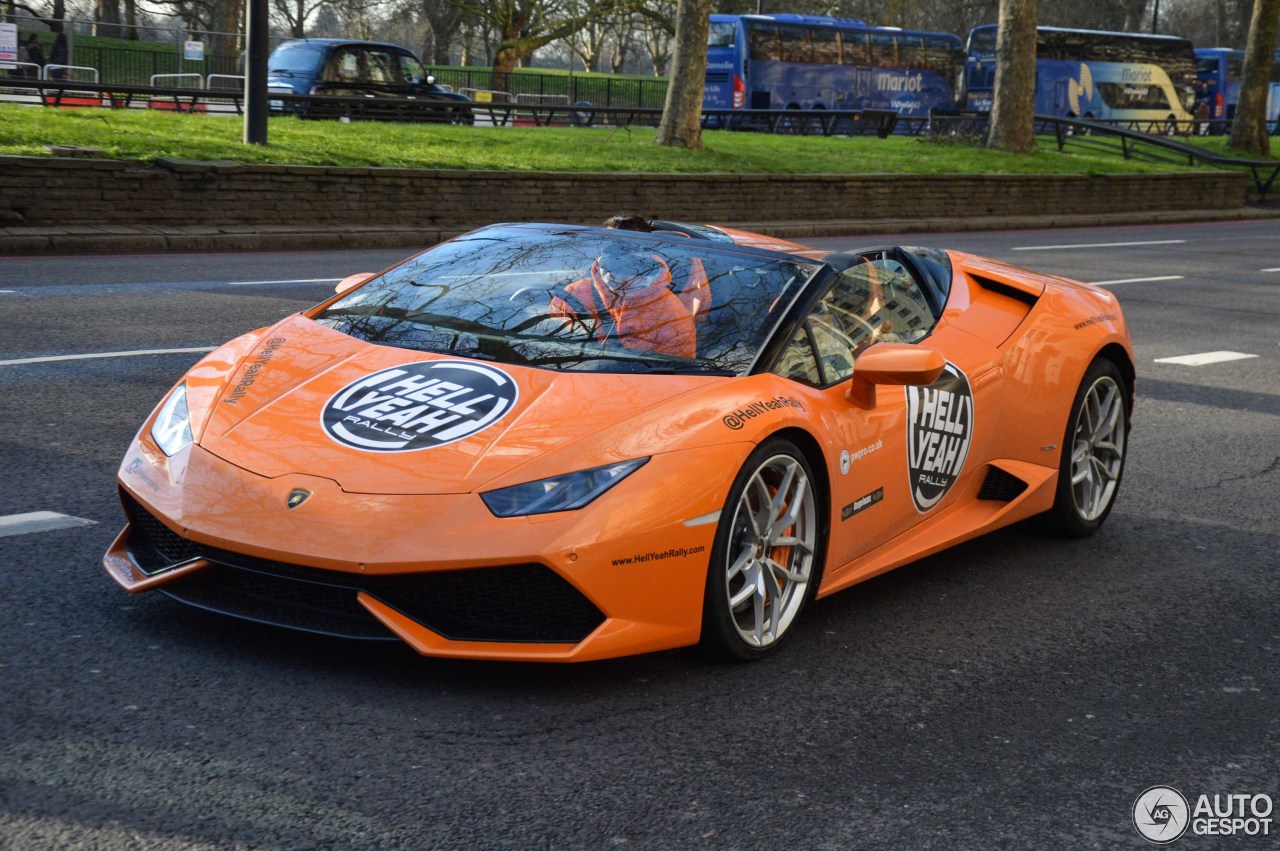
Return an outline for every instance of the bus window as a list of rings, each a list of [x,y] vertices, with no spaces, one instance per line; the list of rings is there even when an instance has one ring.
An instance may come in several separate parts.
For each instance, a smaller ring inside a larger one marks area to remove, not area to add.
[[[780,54],[779,59],[784,62],[803,63],[812,62],[812,51],[809,39],[809,31],[804,28],[785,26],[779,27]]]
[[[920,36],[905,34],[898,34],[896,38],[898,51],[899,67],[906,69],[917,70],[922,68],[923,57],[922,53],[923,44]]]
[[[708,48],[731,48],[735,46],[737,25],[730,22],[712,22],[709,27]]]
[[[871,36],[872,54],[872,64],[879,67],[890,68],[899,68],[899,61],[896,46],[896,37],[890,33],[872,32]]]
[[[864,32],[844,32],[843,37],[842,65],[867,66],[871,65],[871,53],[868,34]]]
[[[810,61],[819,64],[837,65],[841,63],[841,55],[839,39],[840,32],[829,29],[822,29],[812,31],[812,49]]]
[[[982,27],[973,29],[970,35],[968,53],[978,61],[994,61],[996,53],[996,38],[997,32],[994,27]]]
[[[781,51],[778,40],[778,30],[776,26],[760,25],[753,24],[749,30],[750,44],[750,58],[754,60],[777,61],[781,59]]]
[[[959,51],[958,45],[945,37],[926,35],[923,39],[920,67],[938,74],[948,76],[954,73],[956,67],[961,61],[958,55]]]

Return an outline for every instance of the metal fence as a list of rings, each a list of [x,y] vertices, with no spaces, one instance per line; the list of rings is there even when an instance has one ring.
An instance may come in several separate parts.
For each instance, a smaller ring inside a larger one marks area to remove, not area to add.
[[[519,71],[508,74],[505,81],[489,67],[454,67],[432,66],[427,69],[439,83],[451,86],[456,90],[495,91],[507,92],[514,96],[538,96],[542,98],[567,98],[568,104],[587,103],[596,107],[663,108],[668,83],[665,79],[623,78],[600,75],[564,75]]]
[[[170,50],[117,48],[92,45],[76,45],[73,50],[74,61],[78,65],[99,68],[101,82],[122,85],[147,85],[152,78],[158,75],[181,74],[217,74],[232,75],[240,72],[237,55],[206,54],[202,60],[184,60],[181,52],[176,46]]]

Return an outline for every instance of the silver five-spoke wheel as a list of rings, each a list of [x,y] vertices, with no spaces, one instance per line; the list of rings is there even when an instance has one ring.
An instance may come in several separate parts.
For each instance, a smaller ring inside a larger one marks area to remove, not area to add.
[[[1078,413],[1071,453],[1071,482],[1074,504],[1082,519],[1091,522],[1101,517],[1110,504],[1119,481],[1125,444],[1125,398],[1117,382],[1104,374],[1087,389]]]
[[[1124,468],[1132,394],[1132,372],[1122,373],[1120,365],[1107,358],[1097,358],[1087,369],[1073,401],[1063,439],[1057,487],[1053,507],[1044,515],[1045,527],[1051,531],[1070,537],[1083,537],[1094,533],[1106,519],[1115,501]]]
[[[732,522],[733,535],[724,566],[726,599],[733,624],[742,640],[752,647],[770,646],[785,632],[803,605],[813,568],[817,530],[815,504],[811,480],[799,461],[786,453],[769,457],[752,473],[735,506]]]

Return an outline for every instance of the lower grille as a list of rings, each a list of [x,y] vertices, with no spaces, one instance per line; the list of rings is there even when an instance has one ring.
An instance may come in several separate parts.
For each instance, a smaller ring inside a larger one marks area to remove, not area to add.
[[[604,622],[604,614],[570,583],[542,564],[530,564],[385,576],[347,574],[255,558],[191,542],[175,534],[126,494],[125,503],[132,524],[126,547],[143,571],[154,574],[176,563],[200,556],[212,565],[159,588],[173,598],[207,610],[306,631],[364,639],[389,638],[386,628],[357,601],[356,594],[362,591],[447,638],[464,641],[578,643]]]
[[[126,493],[122,492],[121,496],[131,527],[129,539],[129,548],[136,564],[143,572],[149,575],[159,572],[177,563],[190,560],[198,555],[198,545],[183,538],[171,530]]]
[[[172,598],[195,607],[248,620],[326,635],[367,640],[397,640],[395,636],[357,601],[355,588],[304,582],[213,562],[209,567],[157,588]]]
[[[985,500],[1009,502],[1021,495],[1028,487],[1026,482],[1007,472],[995,466],[989,466],[986,476],[978,494],[978,499]]]

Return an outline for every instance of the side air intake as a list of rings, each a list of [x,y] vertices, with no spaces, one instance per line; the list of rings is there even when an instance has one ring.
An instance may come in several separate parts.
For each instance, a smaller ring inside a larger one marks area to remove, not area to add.
[[[1022,494],[1028,487],[1027,483],[1015,476],[995,466],[989,466],[985,478],[978,494],[978,499],[1005,502],[1010,502]]]

